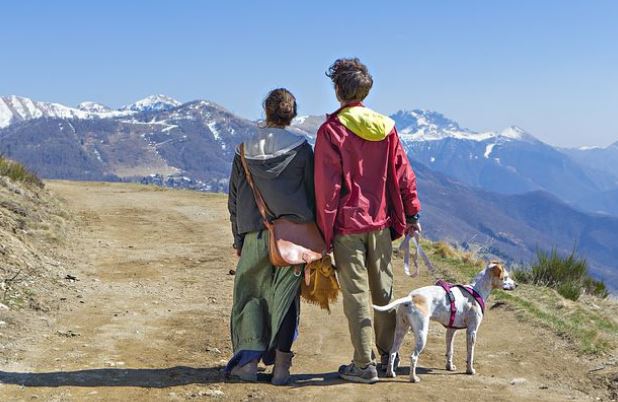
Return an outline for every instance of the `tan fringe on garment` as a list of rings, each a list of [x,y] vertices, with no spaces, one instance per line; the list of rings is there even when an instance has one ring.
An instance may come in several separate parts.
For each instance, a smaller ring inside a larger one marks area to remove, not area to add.
[[[331,262],[331,258],[327,255],[320,260],[315,261],[306,265],[305,270],[305,279],[301,285],[301,297],[305,302],[317,305],[330,313],[330,308],[329,304],[336,301],[340,290],[340,287],[336,277],[335,270]]]

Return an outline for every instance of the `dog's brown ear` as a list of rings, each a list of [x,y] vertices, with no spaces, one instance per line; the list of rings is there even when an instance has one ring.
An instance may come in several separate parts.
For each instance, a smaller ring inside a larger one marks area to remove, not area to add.
[[[505,275],[504,270],[504,269],[500,263],[496,261],[492,261],[489,266],[492,275],[501,280],[503,280]]]

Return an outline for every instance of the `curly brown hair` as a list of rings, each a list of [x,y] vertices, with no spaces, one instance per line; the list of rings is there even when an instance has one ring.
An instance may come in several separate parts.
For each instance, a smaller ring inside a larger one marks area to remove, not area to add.
[[[339,100],[344,101],[361,101],[366,98],[373,84],[373,79],[366,66],[357,58],[342,58],[335,61],[328,69],[326,74],[332,81],[335,87]]]
[[[278,88],[269,92],[263,102],[263,107],[266,117],[266,124],[278,126],[288,126],[297,114],[297,104],[294,95],[288,90],[284,88]]]

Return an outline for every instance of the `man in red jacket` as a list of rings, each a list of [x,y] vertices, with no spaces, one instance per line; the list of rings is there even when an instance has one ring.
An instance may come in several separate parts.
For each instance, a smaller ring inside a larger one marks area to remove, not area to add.
[[[383,306],[393,299],[392,241],[407,232],[420,231],[419,217],[420,203],[417,196],[415,176],[400,142],[393,120],[362,105],[374,82],[365,65],[355,58],[336,60],[327,73],[333,82],[340,109],[328,116],[318,131],[315,147],[315,183],[317,222],[324,236],[327,245],[334,253],[338,276],[342,288],[344,312],[348,320],[354,354],[352,363],[339,368],[340,377],[349,381],[371,383],[378,381],[376,363],[373,357],[373,336],[370,303]],[[377,348],[385,367],[394,337],[395,312],[376,312],[374,326]]]

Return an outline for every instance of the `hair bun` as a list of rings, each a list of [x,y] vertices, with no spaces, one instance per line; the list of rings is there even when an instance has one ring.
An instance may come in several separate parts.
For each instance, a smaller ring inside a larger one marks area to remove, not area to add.
[[[284,88],[279,88],[270,92],[263,102],[263,105],[266,117],[266,122],[272,124],[279,126],[288,126],[297,113],[297,106],[295,98],[291,92]]]
[[[293,106],[291,102],[282,102],[279,107],[281,113],[285,114],[289,114],[292,113],[293,109]]]

